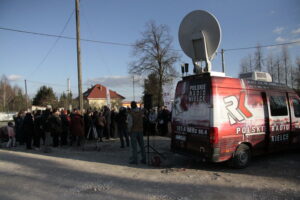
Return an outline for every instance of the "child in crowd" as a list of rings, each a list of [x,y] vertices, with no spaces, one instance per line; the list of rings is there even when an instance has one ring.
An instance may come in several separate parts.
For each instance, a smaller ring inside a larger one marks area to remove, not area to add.
[[[7,144],[7,148],[13,147],[17,146],[15,145],[16,141],[15,134],[16,136],[14,129],[13,124],[12,122],[8,122],[7,131],[9,138],[9,140]]]

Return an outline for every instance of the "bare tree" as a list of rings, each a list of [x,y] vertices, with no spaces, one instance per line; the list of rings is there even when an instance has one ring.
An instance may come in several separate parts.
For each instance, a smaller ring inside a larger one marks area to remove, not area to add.
[[[285,81],[286,85],[288,85],[288,81],[289,77],[288,79],[290,72],[289,68],[290,64],[290,57],[289,53],[288,48],[285,44],[283,47],[282,45],[282,56],[281,54],[282,58],[283,66],[284,67]]]
[[[240,67],[241,73],[249,72],[253,71],[253,59],[251,54],[248,55],[241,60]]]
[[[4,111],[8,111],[8,107],[7,106],[9,105],[10,101],[13,96],[13,92],[11,87],[9,81],[6,76],[3,75],[1,78],[0,82],[0,86],[1,106],[1,110]]]
[[[247,58],[243,58],[240,63],[240,67],[241,73],[244,73],[248,72],[248,62]]]
[[[254,62],[255,66],[254,69],[258,71],[262,71],[263,69],[263,54],[262,49],[260,45],[261,44],[257,44],[256,50],[254,54],[254,58],[255,64]]]
[[[296,89],[300,90],[300,58],[299,55],[296,59],[296,62],[295,73],[293,73],[295,78],[294,80],[296,83]]]
[[[284,83],[285,81],[285,71],[281,56],[279,55],[277,55],[275,59],[275,74],[278,74],[276,75],[277,79],[277,82],[280,83]]]
[[[12,87],[9,81],[5,75],[3,75],[0,80],[0,111],[3,112],[14,111],[18,111],[25,108],[25,95],[23,95],[22,90],[20,87],[16,86]]]
[[[156,25],[154,21],[151,21],[146,24],[146,30],[142,34],[142,38],[136,41],[133,50],[133,55],[135,56],[136,60],[131,63],[129,67],[129,73],[138,75],[154,73],[157,75],[159,83],[158,94],[158,102],[161,102],[162,96],[162,86],[171,80],[178,75],[178,74],[173,66],[179,59],[179,55],[176,51],[172,50],[172,39],[169,33],[169,28],[165,25]]]
[[[266,60],[266,65],[267,71],[271,76],[273,81],[275,79],[276,75],[276,71],[275,60],[274,56],[272,52],[270,52],[267,57]]]

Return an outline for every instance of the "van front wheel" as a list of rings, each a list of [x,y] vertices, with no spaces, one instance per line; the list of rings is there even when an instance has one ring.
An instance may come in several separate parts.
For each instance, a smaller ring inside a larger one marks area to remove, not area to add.
[[[248,166],[251,160],[251,151],[248,145],[244,144],[241,144],[237,149],[235,152],[231,161],[232,166],[236,168],[244,168]]]

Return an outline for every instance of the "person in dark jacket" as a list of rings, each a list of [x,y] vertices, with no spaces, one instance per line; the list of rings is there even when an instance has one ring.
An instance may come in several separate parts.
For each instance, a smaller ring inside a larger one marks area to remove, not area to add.
[[[156,135],[156,129],[157,119],[157,115],[155,109],[151,109],[148,117],[149,120],[150,132],[151,135]]]
[[[91,111],[89,110],[87,110],[84,115],[85,132],[85,138],[90,139],[92,138],[92,134],[88,134],[91,128],[93,128],[92,123]],[[89,135],[89,138],[86,137]]]
[[[129,140],[127,122],[127,113],[126,108],[121,107],[118,114],[116,115],[116,119],[118,130],[119,135],[121,144],[121,148],[123,148],[125,147],[124,142],[124,136],[126,141],[126,146],[129,147]]]
[[[111,111],[111,120],[110,129],[110,133],[111,137],[115,138],[116,136],[116,118],[117,114],[114,108],[112,108]]]
[[[74,112],[71,116],[70,131],[72,135],[71,145],[76,141],[78,146],[79,146],[83,145],[84,139],[84,121],[83,117],[80,112],[79,110],[75,109],[74,108]]]
[[[32,149],[32,140],[34,133],[34,123],[33,118],[31,114],[32,113],[26,113],[23,123],[23,128],[21,129],[23,129],[26,141],[26,148],[28,149]]]
[[[20,111],[17,116],[14,117],[15,126],[16,132],[16,141],[19,142],[20,145],[23,145],[25,141],[25,138],[23,129],[24,113],[23,111]]]
[[[162,107],[162,108],[159,113],[158,116],[158,125],[159,131],[161,136],[166,136],[168,133],[168,124],[170,120],[170,113],[166,107]]]
[[[49,119],[51,115],[51,112],[49,108],[48,108],[42,112],[41,120],[42,122],[43,130],[41,138],[42,138],[43,144],[44,145],[45,145],[49,146],[50,144],[50,126]]]
[[[43,126],[41,114],[41,110],[38,110],[35,115],[34,118],[34,140],[33,144],[36,148],[40,148],[40,141],[42,137],[43,133]]]
[[[59,138],[61,134],[62,130],[62,125],[61,120],[59,116],[59,111],[57,109],[53,109],[53,112],[49,119],[49,123],[51,135],[53,140],[53,147],[58,147],[59,143]]]
[[[94,126],[95,126],[97,131],[98,137],[99,142],[103,142],[102,137],[103,139],[103,133],[105,126],[106,122],[105,117],[104,117],[102,112],[95,111],[93,114],[93,118]]]
[[[110,131],[111,121],[111,113],[110,109],[106,106],[104,106],[104,112],[103,114],[105,118],[106,123],[105,126],[105,132],[104,132],[106,136],[106,139],[110,139],[111,135]]]

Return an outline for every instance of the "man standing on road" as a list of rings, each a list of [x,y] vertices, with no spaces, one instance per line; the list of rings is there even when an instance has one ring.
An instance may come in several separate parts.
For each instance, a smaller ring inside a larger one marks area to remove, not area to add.
[[[130,164],[138,164],[137,145],[138,142],[140,149],[142,158],[141,163],[146,164],[146,156],[144,147],[143,130],[143,115],[142,111],[137,108],[137,105],[135,101],[132,101],[131,104],[131,111],[132,112],[128,113],[128,125],[130,132],[131,143],[132,151],[132,156],[130,159]]]

